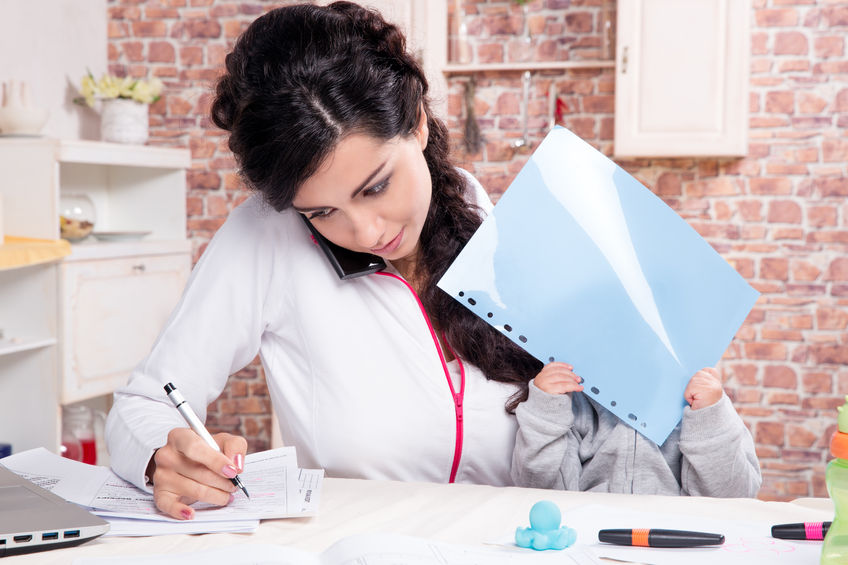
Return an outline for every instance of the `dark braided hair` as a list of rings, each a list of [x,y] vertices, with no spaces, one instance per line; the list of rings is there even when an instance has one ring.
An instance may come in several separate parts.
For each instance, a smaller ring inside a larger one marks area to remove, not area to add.
[[[457,355],[479,367],[488,379],[519,384],[519,390],[506,404],[510,412],[527,396],[527,384],[543,365],[435,285],[481,222],[477,209],[466,202],[466,182],[450,160],[448,129],[430,112],[427,81],[420,65],[407,50],[405,38],[396,26],[387,22],[376,12],[350,2],[335,2],[325,7],[301,4],[277,8],[255,20],[239,38],[226,60],[226,72],[218,81],[210,116],[217,126],[230,132],[229,144],[247,184],[262,193],[267,202],[278,211],[289,208],[300,185],[314,173],[344,137],[356,133],[384,140],[414,135],[424,110],[430,132],[424,154],[432,180],[432,201],[421,233],[416,274],[421,277],[420,299],[435,325],[442,330]]]

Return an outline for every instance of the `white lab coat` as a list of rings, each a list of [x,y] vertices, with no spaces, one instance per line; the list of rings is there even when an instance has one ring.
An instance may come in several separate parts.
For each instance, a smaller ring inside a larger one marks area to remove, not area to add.
[[[296,447],[299,467],[325,468],[327,476],[414,481],[447,482],[454,458],[457,424],[454,403],[431,332],[413,294],[403,282],[380,274],[340,281],[294,211],[275,212],[256,194],[232,212],[197,263],[181,299],[148,356],[134,370],[127,385],[116,392],[106,431],[112,466],[119,475],[144,489],[144,470],[155,449],[165,444],[169,430],[186,424],[162,391],[165,383],[172,381],[204,421],[207,405],[219,396],[229,377],[260,354],[270,395],[277,413],[284,443]],[[516,430],[515,417],[505,413],[504,402],[515,390],[514,386],[487,380],[478,368],[465,361],[466,381],[463,408],[463,446],[456,481],[506,486],[512,483],[509,471]],[[488,212],[492,206],[481,186],[468,174],[474,199]],[[458,361],[449,363],[455,387],[459,392]]]

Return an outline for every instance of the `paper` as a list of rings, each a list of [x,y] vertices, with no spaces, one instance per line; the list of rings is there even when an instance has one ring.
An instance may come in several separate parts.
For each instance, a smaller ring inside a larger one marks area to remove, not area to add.
[[[110,530],[103,537],[135,537],[161,535],[188,534],[227,533],[253,533],[259,528],[260,520],[203,521],[197,522],[190,520],[181,522],[123,518],[113,516],[103,517],[109,522]]]
[[[321,554],[312,554],[288,547],[265,544],[246,544],[191,553],[132,556],[121,556],[121,564],[129,565],[232,565],[261,563],[271,565],[396,565],[400,563],[407,565],[533,565],[541,564],[562,565],[603,565],[588,552],[565,554],[555,552],[543,553],[530,550],[498,549],[442,543],[412,537],[388,534],[361,534],[343,538]],[[74,565],[99,565],[112,562],[113,557],[75,559]]]
[[[120,555],[120,564],[125,565],[249,565],[321,565],[318,557],[310,553],[283,546],[267,544],[244,544],[189,553],[185,552],[141,555]],[[73,561],[71,565],[110,565],[116,562],[116,556],[107,557],[90,557],[78,558]]]
[[[796,541],[775,539],[770,536],[771,524],[725,520],[715,520],[692,516],[641,512],[599,505],[588,505],[569,510],[563,514],[563,523],[578,530],[577,542],[582,547],[586,547],[599,557],[656,565],[716,565],[749,565],[753,563],[765,563],[777,565],[806,565],[820,562],[821,542]],[[719,533],[725,535],[725,542],[722,546],[678,549],[658,548],[643,548],[611,545],[598,542],[597,534],[599,530],[615,528],[661,528]]]
[[[186,522],[165,516],[156,509],[152,496],[117,476],[108,468],[88,465],[58,456],[41,447],[3,458],[2,464],[18,474],[70,501],[90,509],[98,515],[110,520],[114,518],[131,519],[135,521],[123,523],[114,535],[153,535],[157,533],[184,533]],[[297,469],[294,446],[246,455],[245,470],[240,476],[251,495],[249,500],[239,490],[235,494],[235,500],[227,506],[221,507],[198,503],[194,505],[195,513],[194,523],[210,522],[209,529],[200,531],[242,531],[252,525],[236,523],[242,521],[312,515],[317,509],[323,470]],[[174,524],[173,532],[160,525],[144,525],[145,521]]]
[[[685,385],[698,370],[717,363],[759,295],[705,240],[669,207],[617,165],[568,130],[558,127],[549,133],[437,285],[543,363],[555,360],[569,362],[583,379],[586,393],[655,443],[662,444],[683,415]]]

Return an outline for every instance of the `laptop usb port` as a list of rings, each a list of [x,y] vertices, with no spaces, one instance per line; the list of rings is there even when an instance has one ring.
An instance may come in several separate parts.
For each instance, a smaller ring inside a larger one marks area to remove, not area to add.
[[[42,540],[47,541],[54,540],[58,540],[59,535],[58,532],[51,532],[47,533],[43,533],[41,537],[42,537]]]
[[[18,535],[13,538],[16,543],[26,543],[32,541],[32,535]]]
[[[70,530],[64,532],[64,538],[78,538],[80,535],[80,530]]]

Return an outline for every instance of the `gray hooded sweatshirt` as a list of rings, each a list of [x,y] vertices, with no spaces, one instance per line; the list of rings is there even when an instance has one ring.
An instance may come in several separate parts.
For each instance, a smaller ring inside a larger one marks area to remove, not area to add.
[[[717,497],[754,497],[761,485],[762,479],[752,437],[725,394],[715,405],[695,410],[686,406],[681,420],[661,447],[647,439],[582,392],[555,395],[544,392],[530,381],[528,399],[517,407],[516,414],[519,425],[510,475],[518,486],[567,490],[644,494],[708,496]]]

